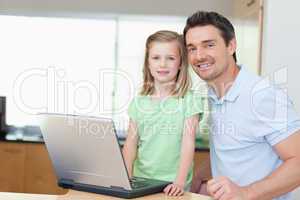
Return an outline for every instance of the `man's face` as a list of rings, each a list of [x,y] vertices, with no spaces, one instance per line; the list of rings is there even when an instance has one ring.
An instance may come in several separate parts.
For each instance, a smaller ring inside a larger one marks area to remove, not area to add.
[[[188,59],[194,70],[199,77],[209,83],[212,83],[218,81],[222,81],[222,77],[226,76],[226,71],[230,63],[230,59],[233,59],[232,56],[235,51],[236,46],[235,39],[231,40],[227,46],[218,29],[211,25],[205,26],[197,26],[188,30],[186,34],[186,42],[188,54]]]

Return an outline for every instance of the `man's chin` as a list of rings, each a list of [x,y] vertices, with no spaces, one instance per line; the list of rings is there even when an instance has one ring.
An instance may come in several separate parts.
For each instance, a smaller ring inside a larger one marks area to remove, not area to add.
[[[197,74],[200,79],[202,79],[202,80],[207,82],[212,80],[215,79],[211,76],[205,76]]]

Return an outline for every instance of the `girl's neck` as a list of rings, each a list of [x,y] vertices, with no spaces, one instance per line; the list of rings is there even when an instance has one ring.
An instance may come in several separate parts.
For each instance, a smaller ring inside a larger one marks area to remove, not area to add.
[[[155,90],[153,96],[155,98],[161,98],[159,99],[171,96],[171,93],[173,89],[175,86],[175,82],[173,83],[167,83],[163,84],[159,83],[160,84],[156,83],[154,84]]]

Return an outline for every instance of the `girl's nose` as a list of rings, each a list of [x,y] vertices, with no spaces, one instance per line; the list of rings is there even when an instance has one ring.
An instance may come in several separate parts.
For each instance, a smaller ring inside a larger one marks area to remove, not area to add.
[[[166,67],[166,60],[165,59],[161,59],[160,62],[160,67]]]

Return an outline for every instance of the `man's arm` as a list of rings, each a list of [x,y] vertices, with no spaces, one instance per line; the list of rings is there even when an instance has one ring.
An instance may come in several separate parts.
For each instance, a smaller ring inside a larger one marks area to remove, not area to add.
[[[282,165],[267,177],[248,186],[241,187],[232,182],[228,177],[218,177],[209,181],[207,188],[209,193],[214,199],[231,200],[235,199],[252,200],[260,200],[271,199],[280,196],[297,188],[300,184],[300,130],[299,130],[284,140],[273,146],[278,155],[283,161]]]
[[[297,132],[290,136],[286,139],[275,145],[274,148],[278,155],[283,161],[282,165],[277,169],[269,176],[262,180],[252,184],[247,187],[249,194],[250,199],[270,199],[281,195],[291,191],[296,188],[300,185],[300,129]]]

